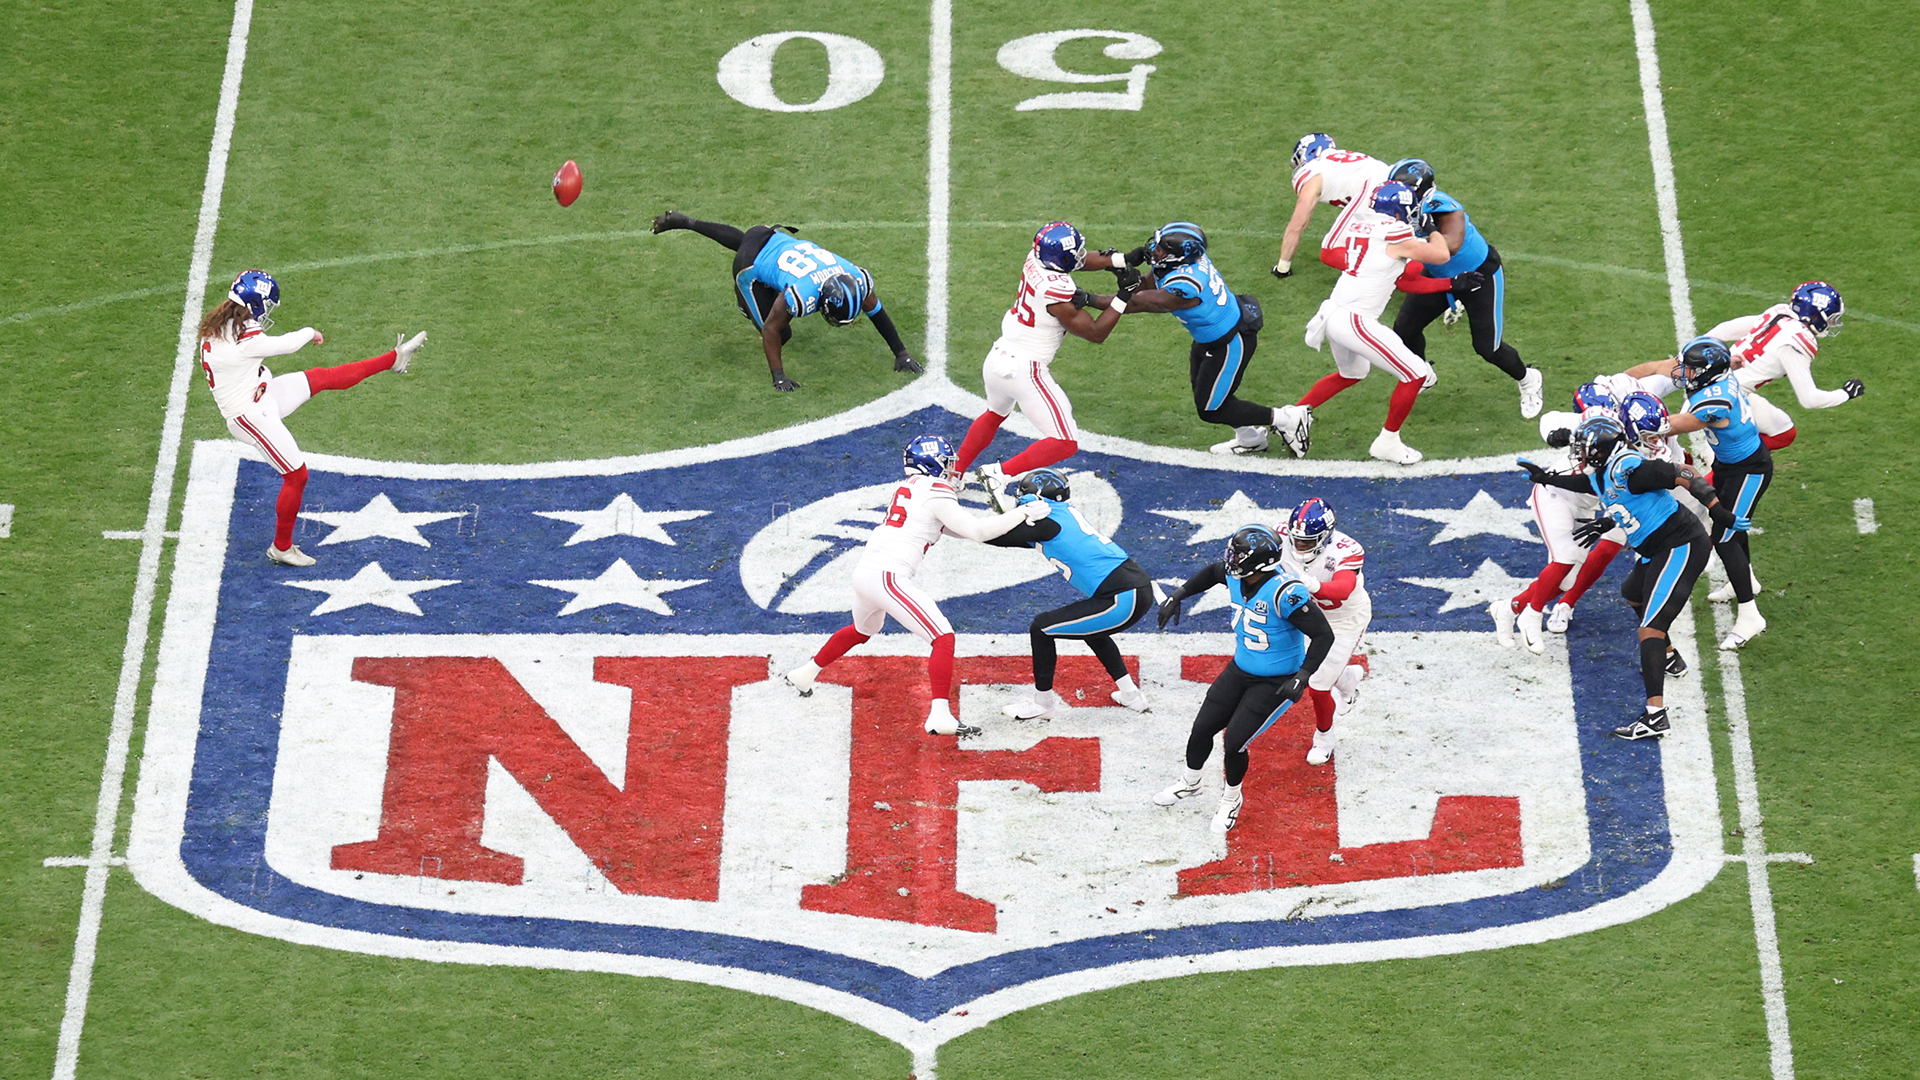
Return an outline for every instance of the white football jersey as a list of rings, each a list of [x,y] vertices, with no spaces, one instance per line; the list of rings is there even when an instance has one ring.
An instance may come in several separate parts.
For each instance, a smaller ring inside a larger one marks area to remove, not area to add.
[[[1016,297],[1010,309],[1003,315],[999,346],[1023,360],[1049,364],[1067,334],[1064,325],[1046,309],[1053,303],[1071,302],[1077,287],[1070,274],[1052,270],[1041,264],[1036,254],[1029,253],[1024,263]]]
[[[1736,378],[1747,389],[1757,389],[1776,379],[1786,378],[1790,381],[1802,406],[1809,408],[1833,407],[1848,400],[1843,390],[1820,390],[1812,379],[1811,364],[1818,354],[1818,339],[1806,325],[1793,315],[1790,307],[1785,303],[1772,306],[1761,314],[1723,323],[1708,331],[1708,335],[1729,343]]]
[[[311,326],[285,335],[266,335],[256,320],[249,320],[241,325],[239,341],[219,337],[201,341],[201,364],[222,416],[230,419],[248,412],[264,395],[273,375],[263,362],[265,358],[292,353],[312,341],[317,333]]]
[[[1391,167],[1388,163],[1359,152],[1335,149],[1324,154],[1295,171],[1292,177],[1292,185],[1297,195],[1313,176],[1323,179],[1319,202],[1342,208],[1363,196],[1370,197],[1372,191],[1387,180]]]
[[[1651,375],[1643,377],[1636,377],[1623,373],[1607,375],[1597,375],[1592,381],[1604,388],[1618,402],[1624,402],[1625,398],[1635,392],[1647,392],[1658,398],[1664,398],[1676,390],[1678,386],[1671,377],[1663,375]]]
[[[1282,569],[1303,580],[1310,577],[1324,583],[1331,581],[1337,572],[1349,570],[1356,572],[1357,583],[1352,593],[1344,601],[1315,595],[1314,600],[1337,632],[1364,627],[1371,617],[1370,597],[1365,588],[1363,567],[1365,555],[1363,546],[1345,533],[1335,530],[1318,552],[1305,559],[1284,536],[1284,524],[1280,530],[1283,537]]]
[[[1377,321],[1393,294],[1395,283],[1407,265],[1408,259],[1391,255],[1385,250],[1390,244],[1412,240],[1414,235],[1411,225],[1361,207],[1346,215],[1330,236],[1327,246],[1345,249],[1347,269],[1339,275],[1330,297],[1332,303]]]
[[[956,490],[948,480],[921,474],[902,477],[892,496],[885,517],[873,530],[860,563],[861,567],[910,575],[916,571],[926,553],[943,535],[941,516],[935,504],[943,502],[959,510]]]

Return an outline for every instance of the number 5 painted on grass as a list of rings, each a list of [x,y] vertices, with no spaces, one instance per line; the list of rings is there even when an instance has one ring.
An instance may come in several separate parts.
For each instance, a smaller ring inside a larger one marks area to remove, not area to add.
[[[1103,109],[1141,111],[1148,76],[1156,70],[1154,65],[1136,64],[1126,72],[1099,75],[1070,72],[1060,66],[1054,55],[1060,46],[1069,41],[1090,38],[1114,40],[1101,51],[1111,59],[1144,60],[1158,55],[1163,47],[1152,38],[1132,32],[1078,29],[1048,32],[1019,38],[1004,44],[997,53],[998,64],[1014,74],[1043,81],[1086,84],[1124,82],[1128,88],[1123,91],[1082,91],[1041,95],[1019,102],[1015,111],[1055,109]]]

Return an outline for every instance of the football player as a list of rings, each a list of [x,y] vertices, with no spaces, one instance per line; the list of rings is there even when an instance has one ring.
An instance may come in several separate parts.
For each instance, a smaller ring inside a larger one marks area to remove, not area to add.
[[[896,488],[885,516],[873,529],[853,576],[852,623],[833,634],[813,658],[783,677],[802,696],[811,696],[817,675],[827,666],[881,630],[888,616],[930,644],[929,675],[931,703],[924,729],[930,734],[967,736],[979,734],[980,728],[959,723],[950,707],[953,685],[955,639],[951,626],[935,602],[912,579],[927,551],[945,534],[986,542],[1023,523],[1043,520],[1053,505],[1041,499],[1000,514],[980,517],[960,507],[951,477],[955,454],[950,442],[938,435],[923,434],[908,442],[902,456],[906,478]]]
[[[281,303],[278,281],[262,270],[247,270],[237,275],[224,301],[208,312],[199,326],[200,360],[209,387],[233,437],[259,448],[283,479],[276,505],[276,530],[266,558],[275,563],[295,567],[313,566],[317,560],[292,543],[309,473],[301,450],[283,420],[318,392],[351,387],[381,370],[403,373],[427,336],[423,331],[409,339],[401,334],[394,350],[369,359],[275,376],[264,363],[267,358],[290,354],[309,344],[324,344],[322,332],[310,326],[284,335],[269,335],[271,312]]]
[[[1791,416],[1755,391],[1781,377],[1789,380],[1801,408],[1818,409],[1835,407],[1864,394],[1864,383],[1858,378],[1847,379],[1838,390],[1820,390],[1811,373],[1811,364],[1818,354],[1818,340],[1840,332],[1845,306],[1838,291],[1823,281],[1809,281],[1796,286],[1785,303],[1775,305],[1760,314],[1733,319],[1714,326],[1705,335],[1729,345],[1735,376],[1746,389],[1763,442],[1770,451],[1790,446],[1797,434]]]
[[[1335,634],[1305,583],[1283,571],[1284,550],[1280,538],[1266,525],[1248,525],[1236,531],[1227,541],[1224,558],[1203,567],[1163,602],[1157,615],[1160,627],[1179,623],[1182,600],[1222,584],[1227,585],[1236,642],[1234,655],[1209,688],[1193,722],[1186,749],[1186,769],[1181,779],[1153,797],[1156,804],[1170,806],[1197,795],[1215,736],[1225,731],[1225,790],[1211,824],[1214,832],[1223,834],[1235,827],[1244,802],[1241,787],[1250,764],[1249,745],[1306,691],[1310,672],[1318,671],[1335,645]]]
[[[800,385],[785,375],[781,349],[791,338],[793,320],[818,312],[832,326],[848,326],[864,312],[892,351],[895,371],[918,374],[924,370],[911,356],[878,298],[871,275],[859,266],[808,241],[796,238],[788,226],[758,225],[744,230],[725,224],[696,220],[676,210],[657,215],[651,227],[654,234],[683,229],[694,231],[735,252],[732,268],[736,304],[758,329],[775,390],[790,393]]]
[[[1691,467],[1649,458],[1630,445],[1620,421],[1602,413],[1583,420],[1572,435],[1572,448],[1586,475],[1553,473],[1524,458],[1519,461],[1533,483],[1599,495],[1606,519],[1592,522],[1595,531],[1614,524],[1624,531],[1638,558],[1623,584],[1622,595],[1640,616],[1639,648],[1646,703],[1642,714],[1614,731],[1615,736],[1631,740],[1661,737],[1671,729],[1662,694],[1669,669],[1670,625],[1685,606],[1700,572],[1705,568],[1710,544],[1700,521],[1674,498],[1674,488],[1686,488],[1707,508],[1717,526],[1731,525],[1734,515],[1719,502],[1712,487]]]
[[[1322,664],[1312,670],[1305,693],[1316,709],[1316,730],[1305,760],[1311,765],[1323,765],[1333,757],[1337,737],[1333,729],[1334,721],[1351,711],[1367,669],[1357,661],[1360,644],[1371,618],[1371,603],[1364,581],[1364,547],[1336,527],[1335,510],[1321,498],[1311,497],[1301,502],[1291,513],[1285,525],[1281,570],[1304,583],[1336,637]]]
[[[1330,295],[1307,325],[1305,341],[1314,350],[1330,343],[1337,370],[1319,380],[1295,407],[1306,412],[1306,428],[1310,432],[1313,408],[1365,378],[1373,366],[1385,370],[1397,380],[1383,428],[1368,450],[1375,459],[1406,465],[1422,460],[1422,453],[1404,444],[1399,433],[1419,394],[1438,380],[1432,367],[1378,320],[1409,260],[1436,262],[1445,261],[1449,250],[1437,234],[1419,238],[1411,225],[1417,201],[1412,188],[1390,181],[1374,190],[1371,207],[1349,208],[1328,244],[1345,250],[1344,267]]]
[[[988,408],[972,423],[960,447],[956,468],[963,477],[1016,406],[1041,431],[1042,438],[1006,462],[983,465],[978,478],[992,496],[1004,493],[1009,478],[1065,460],[1077,451],[1077,431],[1070,402],[1049,371],[1051,362],[1068,332],[1098,345],[1107,339],[1140,283],[1140,273],[1125,266],[1122,257],[1111,251],[1088,252],[1083,235],[1069,223],[1054,222],[1040,229],[1025,260],[1013,304],[1003,316],[1000,335],[988,352],[981,370]],[[1093,295],[1077,287],[1071,275],[1076,270],[1113,270],[1120,279],[1116,295]],[[1083,310],[1090,307],[1099,312],[1096,317]]]
[[[1302,137],[1296,144],[1291,157],[1293,189],[1296,193],[1296,204],[1283,236],[1280,258],[1270,272],[1282,280],[1293,274],[1292,262],[1305,229],[1317,205],[1325,204],[1340,208],[1369,205],[1372,191],[1388,179],[1389,167],[1385,162],[1362,153],[1338,149],[1330,135],[1315,132]]]
[[[1443,238],[1449,253],[1445,259],[1428,261],[1427,276],[1452,279],[1448,293],[1409,291],[1396,315],[1394,330],[1409,349],[1425,358],[1425,328],[1448,311],[1455,299],[1466,310],[1474,352],[1518,383],[1521,416],[1530,419],[1540,415],[1544,402],[1542,373],[1526,365],[1503,333],[1504,272],[1498,252],[1486,241],[1458,200],[1435,187],[1433,167],[1421,159],[1404,159],[1390,167],[1390,178],[1413,188],[1420,199],[1417,223],[1422,236],[1430,230]]]
[[[1051,513],[1038,521],[1022,524],[987,542],[995,546],[1036,548],[1086,598],[1036,615],[1029,628],[1036,690],[1032,699],[1003,707],[1006,714],[1017,719],[1051,719],[1059,702],[1053,688],[1057,657],[1055,638],[1083,639],[1114,681],[1113,700],[1134,711],[1148,711],[1151,703],[1127,670],[1113,636],[1130,628],[1154,606],[1153,584],[1145,571],[1117,544],[1093,528],[1069,501],[1071,490],[1066,475],[1047,467],[1025,473],[1016,487],[1019,506],[1040,500],[1052,503]]]
[[[1255,351],[1263,318],[1255,297],[1233,295],[1207,254],[1207,239],[1199,226],[1189,222],[1172,222],[1157,230],[1147,245],[1129,252],[1124,259],[1130,267],[1146,262],[1152,267],[1140,291],[1128,303],[1129,311],[1173,314],[1191,334],[1190,383],[1197,413],[1204,422],[1233,426],[1234,437],[1209,448],[1217,454],[1247,454],[1267,451],[1269,431],[1277,431],[1298,457],[1306,454],[1311,411],[1299,406],[1272,408],[1245,401],[1234,396]]]

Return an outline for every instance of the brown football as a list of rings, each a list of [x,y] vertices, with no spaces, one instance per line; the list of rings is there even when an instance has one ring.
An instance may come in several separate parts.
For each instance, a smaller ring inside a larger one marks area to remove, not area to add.
[[[553,178],[552,185],[554,195],[559,204],[564,207],[572,205],[581,193],[583,186],[583,178],[580,169],[573,160],[568,160],[558,171]]]

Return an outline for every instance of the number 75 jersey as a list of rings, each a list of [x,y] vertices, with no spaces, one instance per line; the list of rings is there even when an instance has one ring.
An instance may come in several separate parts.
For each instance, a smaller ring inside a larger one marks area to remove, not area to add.
[[[1065,326],[1047,310],[1052,303],[1071,302],[1077,287],[1070,274],[1046,268],[1031,251],[1025,261],[1014,301],[1003,317],[998,346],[1023,361],[1040,364],[1048,364],[1057,352],[1066,334]]]

